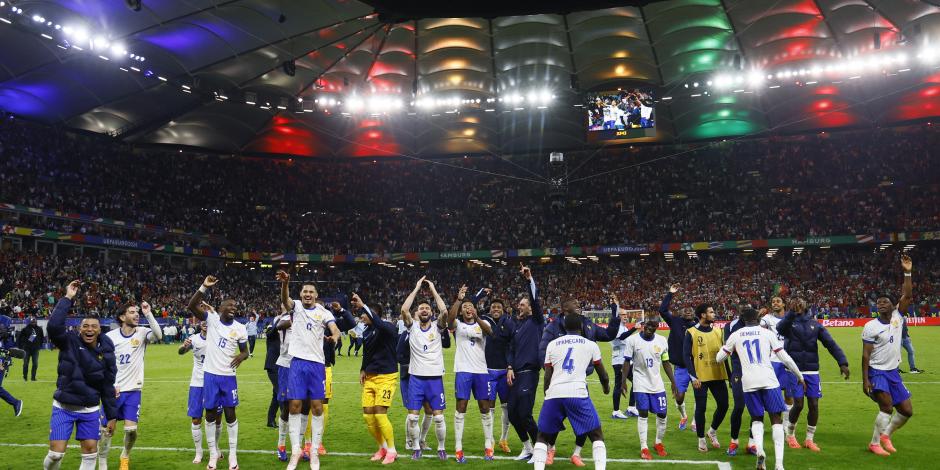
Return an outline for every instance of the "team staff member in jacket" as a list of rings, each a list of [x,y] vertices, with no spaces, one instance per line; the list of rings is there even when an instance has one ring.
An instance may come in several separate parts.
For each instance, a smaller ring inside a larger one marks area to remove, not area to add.
[[[19,334],[19,342],[18,346],[25,351],[25,356],[23,362],[23,380],[27,381],[27,373],[30,362],[32,362],[31,377],[31,381],[36,381],[36,376],[38,365],[39,353],[44,342],[44,334],[42,328],[37,325],[36,317],[32,316],[29,322]]]
[[[81,448],[82,456],[80,470],[94,470],[97,459],[97,443],[100,438],[99,421],[99,410],[103,407],[109,433],[113,432],[117,415],[115,381],[117,370],[114,353],[114,346],[110,339],[101,334],[100,322],[96,315],[90,314],[83,318],[78,332],[68,332],[65,325],[66,317],[81,284],[77,279],[67,285],[65,297],[59,300],[51,314],[47,328],[51,341],[59,350],[58,375],[50,423],[50,439],[49,450],[43,462],[44,470],[55,470],[59,468],[74,427]]]
[[[676,383],[675,402],[680,415],[679,430],[685,430],[687,425],[687,414],[684,400],[686,392],[690,384],[689,372],[686,368],[683,352],[686,330],[694,326],[696,321],[690,310],[681,315],[674,315],[669,308],[674,295],[679,289],[679,284],[673,284],[663,299],[659,311],[661,318],[669,327],[668,342],[669,350],[673,352],[669,358],[669,362],[674,366]]]
[[[534,444],[538,436],[538,429],[533,414],[540,370],[542,366],[539,345],[545,323],[545,318],[538,297],[538,291],[530,269],[520,263],[520,272],[525,279],[528,298],[521,299],[518,304],[519,315],[515,320],[515,327],[510,346],[506,378],[509,386],[508,408],[510,421],[523,444],[523,449],[516,459],[527,461],[532,458]]]
[[[847,380],[850,373],[846,356],[825,327],[818,322],[814,316],[807,313],[806,302],[798,298],[791,300],[788,313],[777,325],[777,333],[785,338],[785,349],[795,362],[805,379],[806,391],[793,380],[789,381],[790,389],[787,394],[795,400],[786,422],[787,442],[790,448],[801,448],[795,436],[796,423],[803,408],[804,394],[809,404],[806,437],[803,445],[816,453],[820,450],[814,441],[814,435],[818,421],[819,413],[818,403],[822,395],[819,374],[819,365],[818,342],[823,344],[839,365],[841,375]]]
[[[383,320],[362,302],[360,297],[354,293],[350,303],[352,310],[358,313],[365,328],[361,336],[364,349],[360,374],[360,383],[363,387],[361,400],[364,418],[369,432],[379,446],[371,461],[381,460],[383,464],[392,464],[398,455],[395,446],[393,427],[388,418],[387,413],[393,399],[398,378],[398,370],[396,361],[397,331],[396,325]]]
[[[267,414],[267,427],[278,428],[278,424],[275,421],[278,409],[278,367],[277,363],[280,353],[280,333],[276,328],[276,323],[272,321],[268,324],[264,330],[265,336],[266,352],[264,368],[273,387],[271,400]]]

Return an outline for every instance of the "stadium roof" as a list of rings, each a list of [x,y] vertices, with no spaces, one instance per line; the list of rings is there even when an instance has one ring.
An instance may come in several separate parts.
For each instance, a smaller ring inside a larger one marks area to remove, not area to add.
[[[353,0],[142,0],[140,12],[126,6],[135,1],[57,0],[0,1],[0,109],[44,121],[112,135],[132,143],[183,145],[232,152],[325,156],[512,154],[586,147],[586,121],[580,93],[653,83],[660,101],[656,107],[658,139],[667,141],[717,138],[773,131],[793,132],[898,122],[940,115],[940,76],[932,66],[914,65],[916,52],[940,37],[940,2],[913,0],[687,0],[616,2],[577,2],[578,8],[607,7],[569,12],[570,2],[472,2],[466,7],[420,6],[423,2],[361,2]],[[518,109],[503,102],[509,94],[548,93],[555,96],[551,106]],[[374,96],[380,105],[396,111],[371,116]],[[724,90],[705,86],[719,76],[728,81]],[[428,17],[455,10],[471,16],[456,18]],[[357,98],[363,100],[360,112],[343,113]],[[860,73],[845,69],[853,57]],[[412,106],[430,98],[428,110]],[[459,100],[436,108],[433,101]],[[829,71],[817,80],[813,71]]]

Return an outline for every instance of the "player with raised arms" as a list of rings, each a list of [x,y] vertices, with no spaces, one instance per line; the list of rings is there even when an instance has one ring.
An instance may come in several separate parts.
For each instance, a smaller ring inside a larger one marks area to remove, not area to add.
[[[563,428],[563,423],[566,418],[576,435],[586,435],[592,442],[592,453],[595,470],[604,470],[606,466],[606,450],[599,416],[590,398],[586,379],[588,367],[593,365],[597,372],[605,394],[611,393],[608,375],[602,363],[600,350],[597,344],[582,335],[583,320],[580,314],[569,313],[564,316],[566,334],[549,342],[544,361],[545,380],[544,387],[545,398],[539,414],[537,442],[534,447],[533,461],[535,470],[545,470],[549,445],[554,445],[557,435]]]
[[[746,406],[751,417],[751,433],[757,448],[757,469],[764,469],[766,458],[763,446],[764,425],[763,420],[765,412],[770,415],[775,455],[775,469],[783,470],[785,442],[785,435],[782,417],[785,405],[771,360],[771,355],[776,355],[796,377],[800,385],[804,384],[803,376],[793,359],[788,355],[776,335],[759,325],[759,312],[752,308],[744,308],[739,317],[745,326],[732,333],[715,357],[717,363],[723,363],[733,353],[737,353],[741,366],[741,380]]]
[[[191,350],[193,354],[193,364],[189,392],[187,413],[191,420],[191,431],[196,453],[193,463],[197,464],[201,463],[204,456],[202,446],[203,437],[202,428],[202,418],[204,413],[203,404],[204,364],[206,353],[208,348],[207,335],[207,322],[201,320],[199,333],[186,338],[178,350],[178,354],[182,355]],[[217,422],[215,427],[206,429],[206,433],[215,432],[216,446],[218,450],[218,439],[220,426]]]
[[[229,470],[235,470],[239,468],[237,460],[238,423],[235,409],[239,403],[236,370],[243,361],[248,358],[247,333],[245,325],[236,321],[237,302],[232,298],[223,299],[217,312],[203,302],[204,296],[208,290],[216,285],[219,281],[215,276],[208,275],[188,303],[188,309],[199,321],[206,321],[207,326],[206,335],[207,347],[203,369],[203,407],[205,411],[206,428],[211,430],[220,418],[217,408],[222,407],[227,425],[227,433],[229,444]],[[215,470],[220,454],[218,450],[217,435],[213,432],[207,432],[206,436],[210,454],[207,470]]]
[[[281,284],[280,294],[281,304],[290,313],[290,317],[281,319],[277,328],[291,330],[288,351],[291,356],[290,372],[287,396],[289,403],[289,432],[291,444],[291,453],[287,468],[293,470],[298,464],[303,452],[302,441],[304,430],[303,417],[311,413],[311,449],[318,449],[323,431],[323,400],[326,395],[325,385],[326,377],[323,341],[326,336],[335,344],[339,339],[341,334],[335,323],[334,314],[317,302],[318,292],[312,283],[304,283],[301,288],[300,300],[291,299],[289,293],[290,275],[284,271],[278,271],[276,278]],[[319,456],[317,452],[310,452],[309,463],[312,470],[319,470]],[[331,334],[325,335],[327,328]]]
[[[663,299],[659,308],[659,312],[662,319],[669,327],[668,342],[671,353],[669,361],[674,368],[676,390],[674,392],[675,403],[680,416],[678,430],[686,430],[688,418],[685,403],[685,395],[691,382],[690,375],[686,365],[683,353],[686,331],[697,323],[689,308],[681,315],[674,315],[669,309],[674,296],[679,290],[679,284],[672,284]]]
[[[419,460],[423,453],[420,443],[419,413],[426,401],[430,405],[438,443],[438,458],[443,461],[447,459],[446,446],[446,424],[443,413],[446,405],[443,385],[444,363],[441,335],[449,334],[446,328],[448,314],[446,304],[436,290],[435,285],[424,276],[417,282],[413,291],[408,295],[401,308],[402,321],[409,332],[409,345],[410,353],[408,395],[406,406],[408,413],[406,431],[413,446],[412,460]],[[438,309],[439,315],[435,326],[432,316],[431,304],[427,301],[419,302],[416,313],[417,322],[412,315],[411,308],[420,289],[424,283],[428,285]]]
[[[485,344],[488,336],[492,335],[492,327],[489,321],[483,319],[478,315],[474,302],[466,297],[467,286],[463,285],[460,289],[456,300],[449,311],[447,320],[449,328],[453,329],[456,345],[456,352],[454,360],[456,408],[454,417],[455,431],[455,454],[458,463],[467,463],[462,447],[465,414],[471,393],[478,403],[484,436],[484,460],[493,460],[493,422],[489,407],[490,388],[489,373],[486,363]]]
[[[81,457],[80,470],[94,470],[97,457],[97,443],[100,438],[99,419],[99,410],[103,408],[108,424],[107,432],[113,432],[114,420],[118,415],[115,382],[117,371],[113,345],[110,339],[101,334],[100,321],[96,314],[86,314],[76,332],[69,332],[66,327],[66,318],[81,285],[80,281],[76,280],[67,284],[65,297],[58,300],[49,318],[47,329],[51,342],[59,350],[56,387],[50,421],[49,449],[43,462],[43,470],[59,470],[67,445],[74,428],[76,440],[80,441]]]
[[[162,329],[153,316],[152,308],[146,301],[139,306],[131,304],[125,305],[116,318],[119,327],[106,333],[114,345],[117,364],[116,387],[120,393],[117,401],[118,411],[117,420],[123,421],[124,435],[124,445],[120,458],[120,470],[128,470],[131,449],[136,441],[141,403],[141,394],[144,378],[144,360],[147,345],[154,342],[159,343],[163,339]],[[103,427],[98,459],[99,470],[107,470],[107,459],[110,448],[111,434]],[[144,314],[149,327],[139,327],[140,312]]]
[[[663,441],[667,424],[667,400],[665,392],[665,386],[659,370],[664,369],[672,385],[673,396],[677,390],[672,365],[668,362],[669,354],[668,342],[666,338],[656,334],[659,324],[659,317],[652,317],[644,320],[640,334],[631,336],[626,339],[624,347],[624,367],[623,382],[621,390],[624,395],[628,394],[627,381],[632,376],[633,390],[639,415],[637,421],[637,427],[641,449],[641,458],[645,460],[653,460],[648,447],[648,416],[651,410],[656,416],[656,435],[654,449],[661,458],[667,456]]]
[[[367,306],[357,294],[352,293],[351,309],[359,314],[360,324],[364,326],[359,337],[362,341],[363,355],[360,370],[359,381],[362,386],[362,396],[361,400],[363,415],[368,431],[378,445],[378,451],[372,456],[371,461],[380,461],[386,465],[395,462],[398,454],[395,446],[393,426],[388,418],[387,414],[393,399],[398,378],[398,373],[396,360],[397,330],[396,325],[384,320]]]
[[[890,437],[909,420],[913,413],[910,391],[904,385],[898,369],[901,361],[901,346],[903,325],[904,321],[901,312],[907,312],[912,303],[912,259],[906,255],[902,255],[901,262],[904,278],[901,297],[896,305],[888,294],[882,295],[876,301],[878,317],[866,323],[862,333],[863,346],[862,359],[863,392],[878,404],[879,412],[875,420],[873,436],[868,449],[877,455],[887,456],[896,451]]]

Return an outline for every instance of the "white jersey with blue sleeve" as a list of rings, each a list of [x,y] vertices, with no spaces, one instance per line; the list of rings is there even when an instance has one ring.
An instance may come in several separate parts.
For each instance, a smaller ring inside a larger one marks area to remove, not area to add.
[[[239,353],[239,344],[247,344],[247,334],[245,325],[233,319],[228,324],[222,321],[219,314],[213,311],[209,311],[206,318],[207,324],[207,345],[204,363],[204,372],[220,376],[236,376],[235,369],[231,367],[231,362]]]
[[[288,352],[292,357],[318,363],[325,364],[325,357],[323,347],[324,333],[330,323],[336,322],[333,313],[318,303],[311,308],[305,308],[300,300],[295,300],[292,315],[292,322]]]
[[[612,353],[612,365],[624,365],[624,352],[626,344],[629,338],[622,340],[618,338],[628,330],[628,329],[625,325],[621,324],[618,330],[616,337],[611,341]]]
[[[586,381],[586,372],[589,365],[600,363],[601,359],[600,349],[596,343],[578,335],[565,335],[550,342],[546,348],[545,365],[553,368],[551,381],[545,395],[545,400],[559,398],[585,398],[589,397]]]
[[[777,332],[777,326],[782,319],[776,316],[772,312],[761,317],[760,322],[760,326],[773,332],[782,345],[784,344],[785,338]],[[771,354],[771,362],[781,362],[779,358],[775,354]]]
[[[203,337],[200,333],[189,337],[190,342],[193,355],[193,366],[190,385],[192,387],[203,387],[204,381],[204,363],[206,355],[208,342],[206,337]]]
[[[664,337],[654,334],[652,338],[648,340],[642,337],[642,334],[635,334],[625,340],[624,359],[629,360],[633,365],[632,371],[633,375],[633,391],[640,393],[654,394],[665,392],[665,386],[661,376],[660,370],[662,366],[663,360],[668,360],[668,341]]]
[[[770,359],[779,351],[783,349],[782,343],[777,339],[777,335],[765,328],[756,326],[746,326],[732,333],[723,347],[724,352],[729,355],[736,351],[742,367],[742,387],[744,392],[752,392],[756,390],[780,387]]]
[[[901,360],[901,345],[903,325],[904,321],[899,311],[895,309],[892,314],[890,321],[886,324],[881,322],[880,318],[875,318],[865,324],[862,334],[862,342],[874,345],[870,357],[869,367],[880,370],[889,371],[899,368]]]

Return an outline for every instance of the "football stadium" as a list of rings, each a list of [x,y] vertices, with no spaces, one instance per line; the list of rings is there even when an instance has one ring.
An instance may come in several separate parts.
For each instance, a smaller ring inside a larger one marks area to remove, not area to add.
[[[277,469],[408,468],[780,469],[935,468],[940,408],[929,403],[940,387],[940,213],[940,2],[931,0],[613,0],[439,3],[369,0],[0,0],[0,208],[0,469]]]

